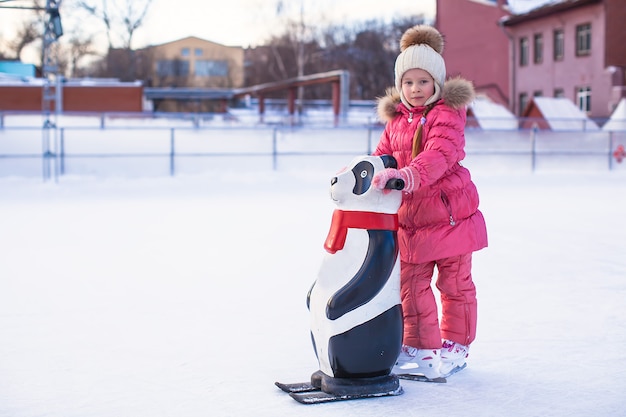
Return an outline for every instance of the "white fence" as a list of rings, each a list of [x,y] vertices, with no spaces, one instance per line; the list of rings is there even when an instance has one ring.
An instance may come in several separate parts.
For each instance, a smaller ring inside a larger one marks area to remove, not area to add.
[[[205,125],[187,120],[112,119],[104,123],[98,118],[65,119],[62,125],[45,128],[36,125],[41,118],[31,118],[28,123],[24,119],[4,122],[0,129],[0,177],[19,176],[58,180],[65,175],[86,176],[170,176],[201,173],[219,170],[247,171],[270,170],[310,170],[315,169],[336,170],[346,164],[353,156],[373,152],[382,131],[382,126],[364,121],[345,126],[331,127],[303,125],[299,126],[231,123],[227,121]],[[562,132],[539,130],[486,130],[470,127],[466,131],[466,164],[471,164],[473,169],[505,170],[588,169],[612,170],[621,169],[626,163],[619,163],[614,154],[620,145],[626,145],[626,132],[582,131]]]

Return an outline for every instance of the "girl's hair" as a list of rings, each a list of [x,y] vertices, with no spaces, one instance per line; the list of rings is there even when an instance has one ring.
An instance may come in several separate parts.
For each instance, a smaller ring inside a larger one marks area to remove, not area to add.
[[[416,157],[421,151],[422,143],[422,134],[423,126],[426,121],[426,117],[430,110],[435,106],[436,102],[427,105],[421,117],[420,122],[417,129],[413,139],[412,154],[412,159]]]

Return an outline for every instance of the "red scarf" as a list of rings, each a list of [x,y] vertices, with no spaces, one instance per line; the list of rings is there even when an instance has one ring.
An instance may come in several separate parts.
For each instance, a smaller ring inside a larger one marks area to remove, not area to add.
[[[345,211],[336,209],[333,213],[330,230],[324,245],[327,252],[333,254],[344,248],[348,228],[378,230],[398,230],[398,215],[372,212],[354,211]]]

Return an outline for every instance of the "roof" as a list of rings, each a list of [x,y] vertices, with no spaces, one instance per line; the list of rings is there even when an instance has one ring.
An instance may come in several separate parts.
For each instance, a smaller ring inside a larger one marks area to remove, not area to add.
[[[0,60],[0,74],[6,74],[27,77],[34,77],[36,73],[35,65],[31,64],[26,64],[19,61],[10,61]]]
[[[161,88],[144,88],[144,94],[147,100],[162,99],[186,99],[209,100],[225,99],[228,100],[233,98],[234,94],[231,89],[191,88],[178,88],[165,87]]]
[[[561,13],[568,10],[596,3],[600,3],[604,0],[556,0],[537,8],[531,10],[526,13],[506,16],[501,19],[501,23],[505,26],[513,26],[517,24],[549,16],[555,14]]]
[[[117,79],[95,78],[82,78],[78,79],[63,79],[63,86],[94,87],[118,87],[139,86],[143,85],[142,81],[138,81],[122,82]],[[44,78],[28,77],[2,73],[0,71],[0,86],[43,86],[49,81]]]
[[[514,114],[512,113],[505,107],[500,104],[496,103],[485,97],[479,96],[469,106],[470,111],[482,129],[489,130],[518,130],[518,121]]]
[[[566,98],[540,97],[534,97],[524,113],[525,117],[531,112],[533,106],[537,108],[539,112],[548,124],[552,130],[561,131],[599,130],[599,126],[577,107],[573,102]]]
[[[225,48],[238,48],[243,49],[243,47],[239,46],[226,45],[205,39],[195,36],[187,36],[185,37],[166,42],[160,43],[161,44],[150,45],[141,49],[147,49],[169,45],[177,43],[181,43],[197,41],[197,42],[206,43]]]
[[[21,85],[44,85],[44,79],[38,79],[33,77],[29,77],[12,74],[8,74],[6,73],[0,72],[0,85],[5,86],[7,85],[12,86]]]
[[[609,119],[605,124],[602,129],[606,131],[626,131],[626,98],[622,98],[617,106],[611,115]]]

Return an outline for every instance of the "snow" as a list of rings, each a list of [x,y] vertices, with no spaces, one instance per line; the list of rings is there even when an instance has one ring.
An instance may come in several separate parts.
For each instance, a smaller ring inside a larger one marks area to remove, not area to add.
[[[626,171],[622,169],[546,169],[531,173],[525,162],[502,164],[494,157],[466,160],[480,191],[482,209],[488,224],[490,247],[475,253],[473,273],[479,296],[479,335],[471,348],[468,368],[441,385],[403,381],[403,396],[310,406],[298,404],[274,386],[274,381],[306,381],[318,367],[309,336],[305,298],[320,265],[333,207],[328,195],[329,181],[343,157],[328,158],[327,166],[302,160],[284,169],[224,167],[200,174],[138,178],[65,175],[57,182],[25,177],[0,177],[0,417],[18,417],[293,416],[557,416],[623,415],[626,405],[622,380],[626,375],[626,260],[624,253],[626,198]]]
[[[626,131],[626,98],[622,98],[615,109],[612,113],[609,119],[605,124],[602,129],[605,131]]]
[[[534,9],[539,8],[544,6],[558,3],[564,0],[508,0],[508,3],[512,11],[516,14],[521,14],[529,12]]]
[[[540,97],[534,97],[533,100],[552,130],[559,131],[588,130],[592,131],[599,130],[599,126],[584,113],[570,100],[566,98]]]
[[[506,107],[492,101],[488,97],[482,96],[477,98],[471,103],[470,108],[480,127],[484,130],[517,130],[519,126],[518,121],[514,114],[509,111]]]

